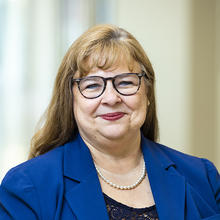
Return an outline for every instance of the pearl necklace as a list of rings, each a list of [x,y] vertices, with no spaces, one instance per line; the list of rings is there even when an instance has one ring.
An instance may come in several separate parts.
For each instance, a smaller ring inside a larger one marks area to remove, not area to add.
[[[143,165],[141,175],[134,184],[125,186],[119,185],[116,184],[112,182],[105,177],[103,175],[99,169],[96,165],[95,163],[95,167],[96,169],[98,174],[101,178],[103,180],[112,187],[120,190],[130,190],[136,188],[143,180],[145,178],[146,172],[145,162],[143,162]]]

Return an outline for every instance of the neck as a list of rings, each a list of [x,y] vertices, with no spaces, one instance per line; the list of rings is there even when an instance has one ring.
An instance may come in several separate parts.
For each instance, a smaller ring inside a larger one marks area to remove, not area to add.
[[[88,141],[83,138],[84,141],[87,145],[90,150],[91,154],[96,165],[106,170],[107,171],[120,174],[127,173],[134,169],[135,168],[139,165],[142,154],[140,144],[141,138],[140,133],[140,131],[138,135],[132,135],[132,137],[127,137],[120,140],[109,140],[102,142],[94,141],[96,142],[92,143]]]

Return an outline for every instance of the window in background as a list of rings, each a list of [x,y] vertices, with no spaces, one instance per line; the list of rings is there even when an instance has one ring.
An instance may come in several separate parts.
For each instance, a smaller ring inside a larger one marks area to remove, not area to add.
[[[97,23],[114,23],[115,13],[115,0],[108,1],[92,0],[40,0],[36,1],[24,0],[0,0],[0,29],[1,33],[0,38],[0,168],[0,181],[10,168],[26,160],[29,151],[30,141],[37,123],[47,106],[51,96],[53,84],[61,59],[72,42],[89,27]]]

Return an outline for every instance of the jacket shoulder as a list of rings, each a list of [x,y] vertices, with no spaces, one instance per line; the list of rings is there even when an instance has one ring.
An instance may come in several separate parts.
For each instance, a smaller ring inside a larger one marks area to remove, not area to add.
[[[163,145],[156,143],[157,146],[159,150],[165,154],[170,160],[172,160],[175,165],[176,169],[180,173],[185,177],[187,181],[196,187],[202,186],[200,187],[202,188],[207,182],[211,187],[213,192],[218,199],[219,204],[220,202],[220,176],[218,171],[214,164],[209,160],[205,158],[202,158],[194,156],[184,153]]]
[[[161,151],[167,157],[174,162],[177,168],[182,165],[189,166],[191,167],[192,165],[196,166],[194,165],[204,166],[202,159],[203,161],[203,159],[199,157],[182,152],[167,146],[163,145],[159,143],[154,143],[160,152]]]
[[[182,152],[161,144],[160,143],[156,143],[145,139],[145,143],[156,156],[157,157],[159,157],[162,164],[164,163],[165,168],[169,169],[169,166],[174,166],[177,171],[188,179],[189,182],[200,182],[202,178],[203,179],[207,179],[207,175],[208,177],[212,171],[213,174],[213,172],[218,173],[217,169],[216,168],[212,162],[206,159],[195,156],[185,153]]]
[[[200,170],[202,169],[203,170],[208,173],[213,172],[218,172],[216,167],[215,166],[210,160],[196,156],[191,155],[177,150],[171,148],[160,144],[157,144],[161,150],[162,151],[170,158],[174,161],[178,169],[178,167],[182,167],[182,166],[187,168],[187,167],[191,170],[195,169]]]
[[[61,195],[63,184],[62,186],[63,177],[63,170],[62,166],[63,162],[63,146],[54,149],[42,155],[27,161],[9,170],[2,182],[0,186],[0,216],[2,213],[7,214],[2,210],[6,210],[14,219],[23,219],[22,216],[24,216],[28,219],[41,219],[42,216],[49,211],[44,210],[50,210],[52,217],[55,210],[57,197]],[[10,206],[8,206],[8,201],[10,201]]]
[[[40,155],[36,157],[26,161],[10,169],[6,175],[6,177],[9,176],[13,175],[14,173],[25,172],[27,175],[29,172],[34,173],[35,173],[35,176],[38,172],[42,172],[48,169],[48,168],[55,167],[59,166],[62,159],[63,151],[63,146],[59,147],[58,147],[42,155]]]
[[[3,179],[1,184],[2,186],[15,187],[13,183],[16,181],[18,183],[17,186],[24,189],[34,187],[32,188],[36,188],[40,186],[44,183],[49,183],[53,181],[54,183],[59,181],[60,176],[62,175],[62,171],[63,151],[64,146],[60,146],[44,154],[24,162],[12,168],[8,171]]]

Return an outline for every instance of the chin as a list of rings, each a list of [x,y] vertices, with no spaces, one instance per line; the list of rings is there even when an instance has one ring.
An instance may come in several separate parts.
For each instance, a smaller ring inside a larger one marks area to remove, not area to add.
[[[106,139],[113,140],[117,140],[121,139],[124,135],[116,134],[103,134],[102,136],[106,138]]]
[[[120,129],[116,128],[112,128],[110,129],[104,129],[100,130],[100,132],[99,133],[104,137],[108,139],[116,140],[119,139],[123,138],[127,133],[128,135],[129,130],[128,132],[128,129]]]

